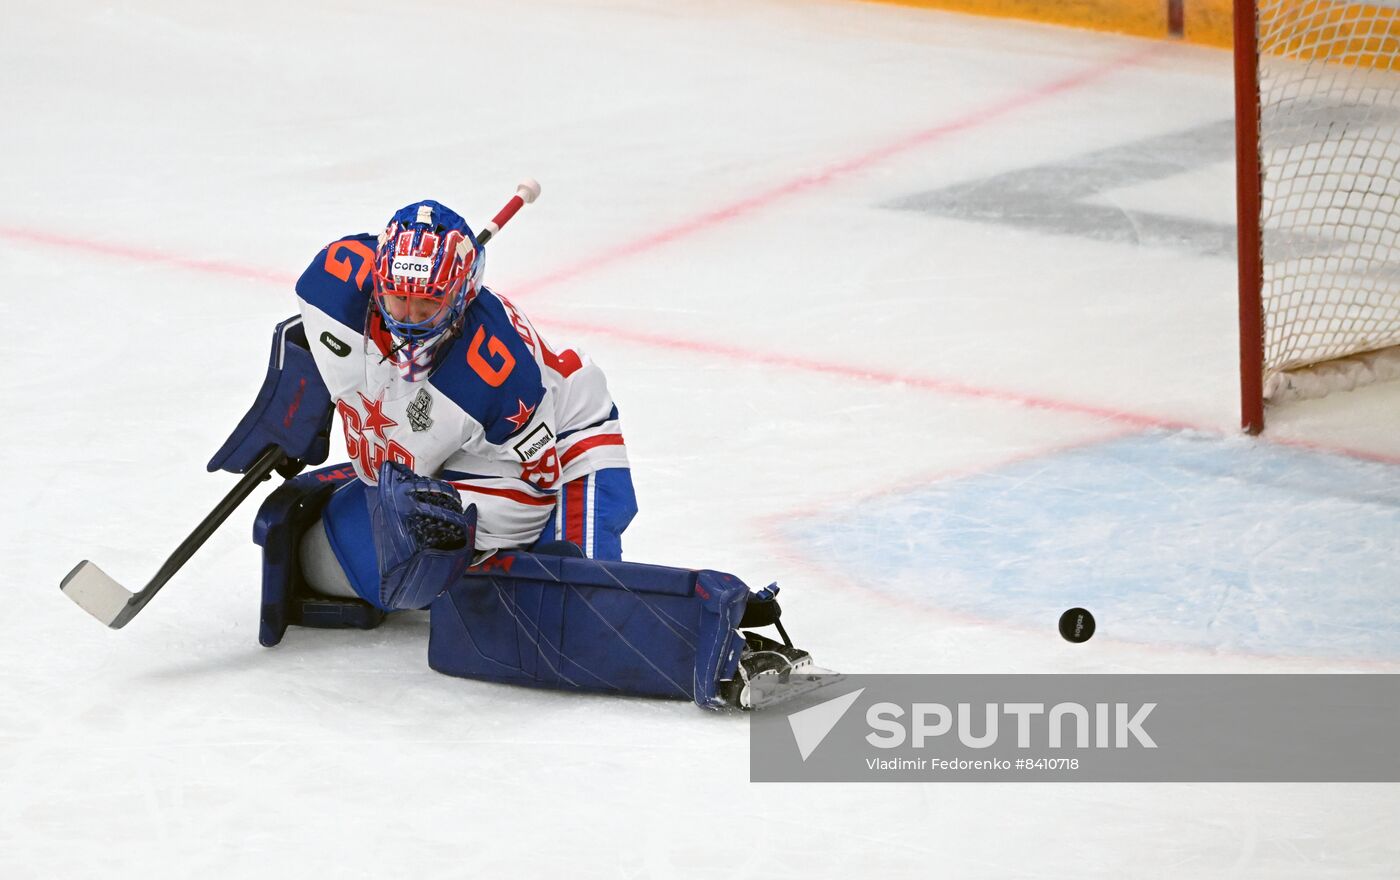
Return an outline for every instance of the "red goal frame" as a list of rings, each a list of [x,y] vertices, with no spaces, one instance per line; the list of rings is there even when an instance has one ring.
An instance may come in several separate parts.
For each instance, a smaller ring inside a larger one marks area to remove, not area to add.
[[[1234,0],[1234,59],[1235,81],[1239,334],[1241,408],[1241,426],[1248,434],[1259,434],[1264,428],[1263,372],[1264,358],[1260,217],[1262,209],[1262,195],[1259,149],[1259,98],[1256,0]]]

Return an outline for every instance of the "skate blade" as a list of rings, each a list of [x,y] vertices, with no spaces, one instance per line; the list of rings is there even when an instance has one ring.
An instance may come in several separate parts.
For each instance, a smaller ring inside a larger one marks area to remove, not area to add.
[[[741,708],[754,710],[771,708],[844,680],[844,675],[806,663],[800,668],[781,675],[762,675],[750,680],[741,697]]]

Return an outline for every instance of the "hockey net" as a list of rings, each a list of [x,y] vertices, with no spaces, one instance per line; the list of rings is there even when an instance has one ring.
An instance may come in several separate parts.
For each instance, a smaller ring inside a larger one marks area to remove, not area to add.
[[[1400,377],[1400,124],[1400,0],[1360,3],[1331,0],[1236,0],[1236,56],[1239,170],[1241,361],[1245,427],[1256,432],[1263,426],[1263,403],[1316,396],[1381,379]]]

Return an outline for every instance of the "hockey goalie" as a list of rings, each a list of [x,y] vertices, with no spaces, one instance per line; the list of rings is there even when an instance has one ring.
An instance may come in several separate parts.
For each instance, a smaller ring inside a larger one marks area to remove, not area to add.
[[[295,285],[300,314],[276,327],[267,378],[252,408],[209,463],[209,469],[243,473],[275,446],[285,481],[259,509],[254,532],[264,554],[260,639],[268,647],[281,641],[288,626],[371,628],[396,611],[429,610],[429,665],[446,674],[535,686],[681,698],[706,707],[761,705],[764,685],[810,681],[811,657],[793,645],[781,625],[775,587],[754,592],[732,574],[622,562],[622,536],[637,510],[619,416],[602,371],[582,351],[551,347],[516,305],[483,285],[484,245],[539,186],[527,181],[516,198],[478,237],[460,215],[434,200],[418,201],[395,212],[381,233],[345,236],[320,251]],[[326,461],[336,415],[343,431],[349,463],[301,472]],[[750,631],[772,626],[777,639]]]

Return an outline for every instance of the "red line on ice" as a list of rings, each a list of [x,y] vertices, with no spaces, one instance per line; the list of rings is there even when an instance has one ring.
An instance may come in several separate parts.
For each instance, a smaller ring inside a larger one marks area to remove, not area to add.
[[[1163,50],[1167,44],[1152,44],[1101,64],[983,107],[958,118],[909,135],[880,147],[634,240],[585,260],[512,286],[512,296],[531,293],[754,212],[778,200],[823,186],[868,168],[884,160],[993,121],[1016,110],[1073,89],[1140,62]],[[946,395],[995,401],[1038,409],[1075,414],[1139,428],[1190,429],[1219,433],[1218,427],[1202,426],[1167,418],[952,380],[819,360],[811,358],[595,324],[546,318],[544,323],[645,346],[718,356],[753,363],[882,384],[901,385]],[[170,266],[190,271],[272,283],[285,288],[293,287],[297,276],[219,260],[196,259],[135,246],[38,231],[28,228],[0,225],[0,239],[80,251],[144,263]],[[1400,463],[1400,457],[1272,437],[1266,441],[1390,463]]]
[[[288,288],[295,284],[297,276],[229,262],[189,258],[140,247],[14,227],[0,226],[0,238],[114,257],[142,263],[165,265],[197,272],[270,282]]]
[[[563,319],[547,318],[539,323],[655,348],[716,356],[745,363],[753,363],[888,385],[900,385],[955,396],[982,399],[1047,410],[1076,414],[1141,428],[1194,429],[1200,427],[1191,423],[1065,400],[939,378],[820,360],[799,355],[752,349],[715,342],[679,338],[637,330]]]
[[[1165,44],[1153,44],[1113,58],[1109,61],[976,109],[958,118],[915,132],[886,145],[834,164],[815,172],[799,176],[773,187],[601,252],[593,256],[514,286],[512,296],[528,296],[567,280],[755,212],[785,198],[828,185],[891,158],[994,121],[1015,111],[1087,84],[1126,67],[1133,66],[1162,51]]]

